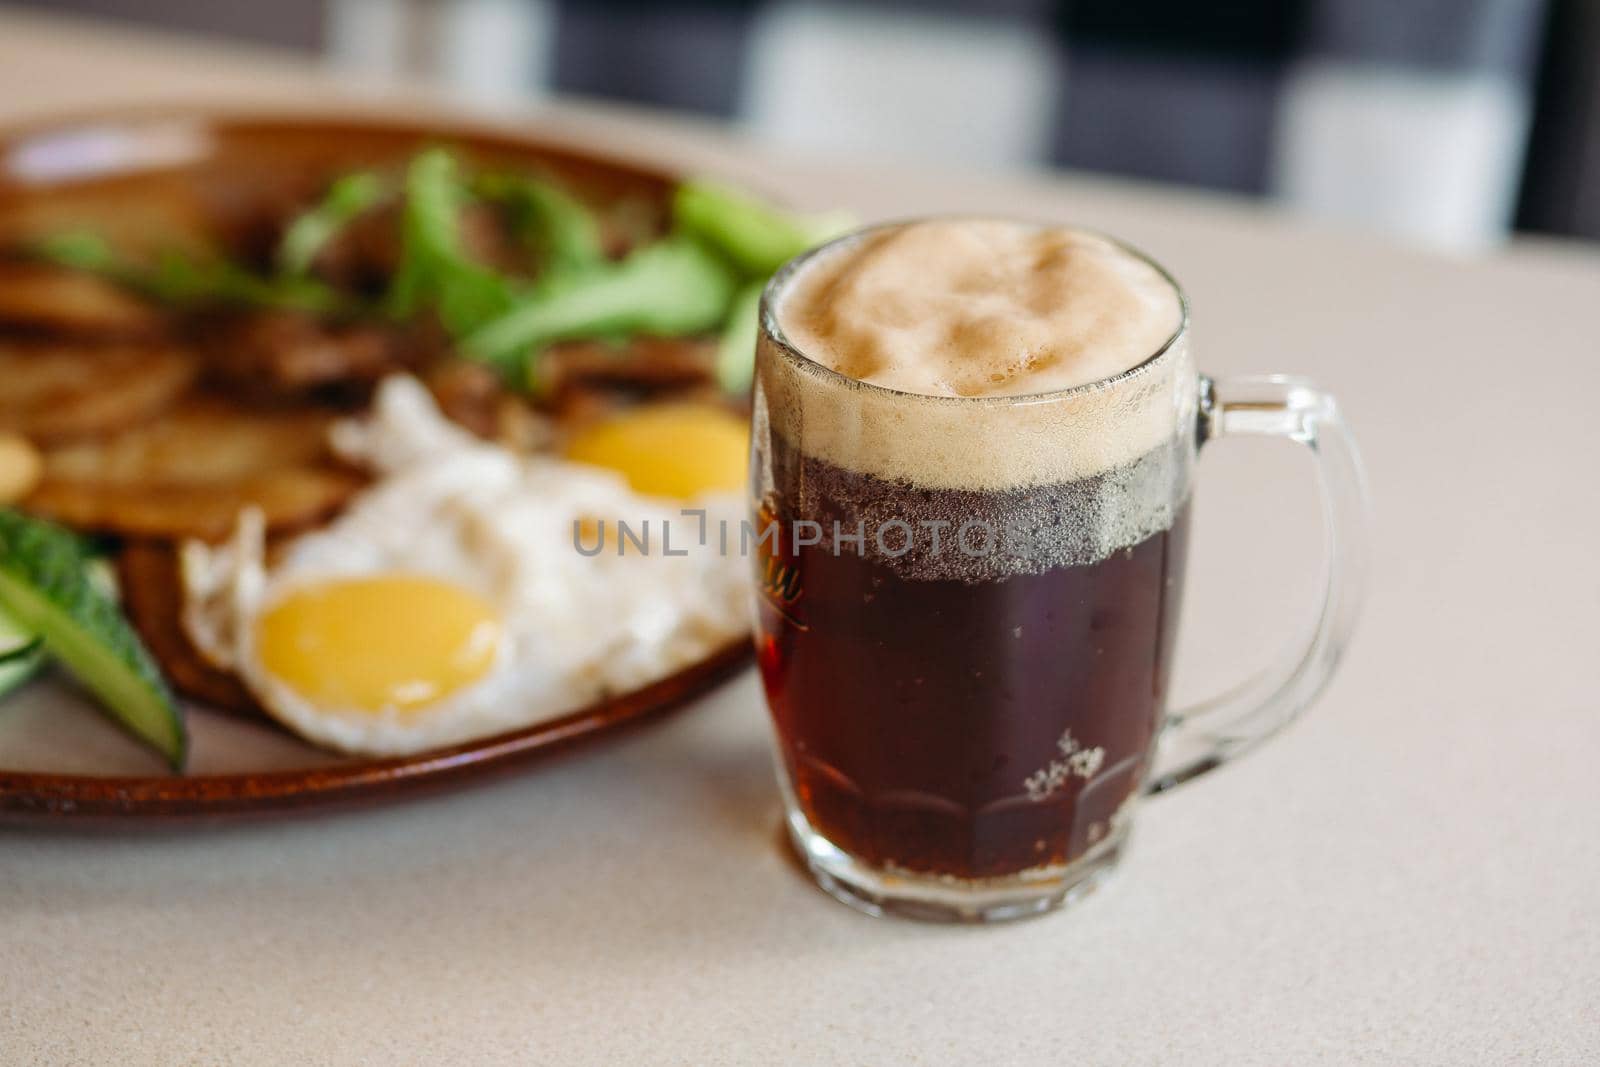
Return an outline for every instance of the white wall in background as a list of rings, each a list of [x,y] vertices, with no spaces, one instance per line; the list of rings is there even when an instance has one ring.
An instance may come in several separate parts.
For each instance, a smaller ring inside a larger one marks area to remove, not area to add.
[[[326,50],[329,59],[340,69],[364,75],[397,76],[407,72],[409,58],[407,45],[411,15],[410,5],[402,0],[331,0],[326,9]]]
[[[541,90],[547,84],[555,33],[553,6],[543,0],[435,0],[432,11],[440,30],[435,54],[436,74],[469,99],[487,102],[509,101]]]
[[[1288,76],[1279,114],[1275,148],[1274,189],[1292,208],[1332,220],[1361,224],[1449,248],[1474,248],[1504,237],[1513,215],[1529,113],[1528,100],[1513,86],[1500,78],[1368,68],[1320,61],[1303,64]]]
[[[743,97],[746,123],[760,136],[794,147],[870,157],[983,166],[1028,163],[1041,159],[1048,141],[1057,75],[1048,35],[1003,21],[904,11],[868,11],[837,5],[782,2],[761,11],[753,28]]]
[[[332,0],[328,7],[328,53],[335,65],[360,73],[395,77],[416,76],[439,82],[471,102],[504,104],[541,91],[547,84],[555,32],[553,5],[547,0]]]

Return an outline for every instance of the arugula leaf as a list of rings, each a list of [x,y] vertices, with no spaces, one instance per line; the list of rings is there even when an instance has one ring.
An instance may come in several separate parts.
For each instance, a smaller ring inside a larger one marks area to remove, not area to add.
[[[686,181],[675,190],[672,205],[673,232],[614,263],[606,259],[599,221],[577,198],[546,178],[509,173],[487,174],[469,182],[451,153],[436,147],[412,157],[401,184],[400,261],[380,310],[402,320],[432,310],[466,356],[501,367],[527,388],[535,383],[529,368],[540,349],[556,341],[584,338],[624,339],[638,333],[672,336],[722,329],[717,358],[717,379],[732,392],[749,387],[761,284],[784,262],[850,225],[844,215],[805,216],[784,212],[737,189],[706,181]],[[150,265],[123,260],[103,239],[93,234],[62,233],[39,245],[42,255],[63,265],[96,272],[159,300],[179,304],[227,303],[302,310],[323,315],[361,308],[308,274],[314,259],[341,227],[394,193],[388,182],[372,172],[354,172],[333,181],[322,201],[290,224],[277,251],[277,273],[263,277],[220,258],[167,253]],[[472,256],[462,235],[462,214],[477,195],[503,205],[518,236],[540,255],[543,271],[532,283],[509,277]]]
[[[466,334],[511,308],[516,294],[512,281],[469,257],[460,238],[459,215],[469,198],[469,191],[460,178],[454,158],[442,149],[430,149],[413,158],[407,170],[401,224],[402,256],[387,299],[390,312],[405,318],[433,305],[446,329],[454,335]]]
[[[344,309],[344,303],[337,292],[314,279],[259,275],[221,258],[195,259],[190,254],[172,249],[159,255],[153,265],[122,259],[97,233],[67,232],[48,237],[34,245],[36,253],[48,261],[74,269],[95,273],[159,302],[178,305],[229,304],[330,313]]]
[[[765,280],[757,280],[746,285],[735,297],[719,339],[715,367],[716,378],[720,386],[729,393],[741,393],[749,388],[753,378],[755,349],[757,342],[760,299],[766,284]]]
[[[39,257],[63,267],[105,274],[112,274],[120,265],[117,255],[102,235],[90,231],[72,230],[49,235],[35,242],[33,250]]]
[[[808,216],[782,211],[742,190],[706,180],[689,180],[677,186],[672,205],[673,223],[678,230],[695,235],[720,251],[751,276],[767,277],[796,255],[848,230],[854,223],[847,214],[837,212]]]
[[[646,333],[667,336],[694,333],[715,328],[723,319],[738,282],[722,258],[695,240],[677,234],[640,249],[619,262],[576,276],[551,279],[502,315],[464,337],[461,350],[470,357],[511,369],[520,369],[530,354],[553,341],[600,335]]]
[[[344,302],[337,292],[315,279],[278,276],[261,276],[227,260],[198,261],[178,252],[168,252],[159,257],[154,271],[129,281],[134,287],[143,289],[160,301],[178,304],[217,303],[329,313],[341,310]]]
[[[545,275],[578,273],[606,263],[600,226],[594,215],[578,200],[554,182],[533,176],[514,174],[489,174],[479,180],[478,187],[484,196],[507,205],[512,214],[511,223],[521,240],[540,255]]]
[[[381,202],[390,192],[388,184],[379,174],[368,172],[353,172],[340,177],[331,184],[318,204],[295,218],[285,230],[277,250],[276,262],[280,273],[293,276],[307,275],[320,252],[343,227]]]

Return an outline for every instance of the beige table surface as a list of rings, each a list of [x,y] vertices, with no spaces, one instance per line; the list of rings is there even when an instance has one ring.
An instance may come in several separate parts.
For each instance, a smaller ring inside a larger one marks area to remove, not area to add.
[[[850,205],[866,217],[944,209],[990,209],[1076,219],[1122,234],[1165,260],[1191,290],[1201,360],[1209,371],[1292,370],[1317,377],[1341,396],[1367,453],[1376,507],[1375,576],[1367,616],[1341,676],[1312,714],[1262,751],[1142,810],[1133,853],[1109,888],[1070,912],[1002,929],[952,929],[867,920],[816,892],[781,850],[758,691],[748,674],[671,721],[494,785],[381,811],[213,831],[113,836],[0,831],[0,1063],[759,1063],[1461,1063],[1600,1063],[1600,625],[1596,406],[1600,393],[1600,256],[1577,248],[1525,243],[1485,259],[1451,259],[1307,227],[1228,201],[1072,178],[974,176],[777,159],[703,126],[567,105],[523,112],[519,126],[758,181],[801,204]],[[1308,463],[1286,444],[1226,441],[1208,450],[1203,469],[1179,688],[1199,695],[1258,663],[1306,610],[1319,550]],[[110,103],[331,92],[286,59],[0,13],[0,118]]]

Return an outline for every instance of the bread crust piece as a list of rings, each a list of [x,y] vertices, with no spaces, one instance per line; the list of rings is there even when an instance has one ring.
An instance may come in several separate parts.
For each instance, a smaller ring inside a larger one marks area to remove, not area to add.
[[[111,281],[86,272],[51,264],[0,257],[0,326],[12,330],[94,338],[158,338],[168,326],[166,317],[159,309]]]
[[[186,697],[235,714],[265,718],[257,702],[235,674],[211,664],[199,652],[181,624],[184,596],[177,545],[164,541],[137,540],[124,544],[115,561],[125,614],[175,689]]]
[[[102,436],[144,424],[166,412],[188,391],[199,365],[193,355],[181,347],[161,342],[99,342],[70,339],[35,339],[27,340],[0,340],[0,430],[20,434],[35,442],[48,445]]]

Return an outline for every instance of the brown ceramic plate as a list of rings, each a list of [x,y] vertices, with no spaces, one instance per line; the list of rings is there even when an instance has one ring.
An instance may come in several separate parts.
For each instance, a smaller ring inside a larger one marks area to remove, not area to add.
[[[188,774],[162,773],[158,759],[118,732],[58,677],[42,677],[0,704],[0,820],[42,822],[190,822],[384,801],[483,778],[582,740],[610,733],[675,708],[741,669],[749,657],[742,640],[650,686],[520,730],[403,758],[351,759],[320,751],[270,726],[198,707],[190,710],[192,752]],[[672,176],[497,128],[450,122],[422,124],[387,118],[165,112],[92,118],[27,128],[0,137],[0,243],[75,226],[98,227],[120,241],[162,241],[235,211],[247,218],[250,204],[273,189],[341,169],[402,159],[424,144],[449,144],[487,161],[534,165],[565,177],[601,198],[628,198],[646,211],[665,207]]]

